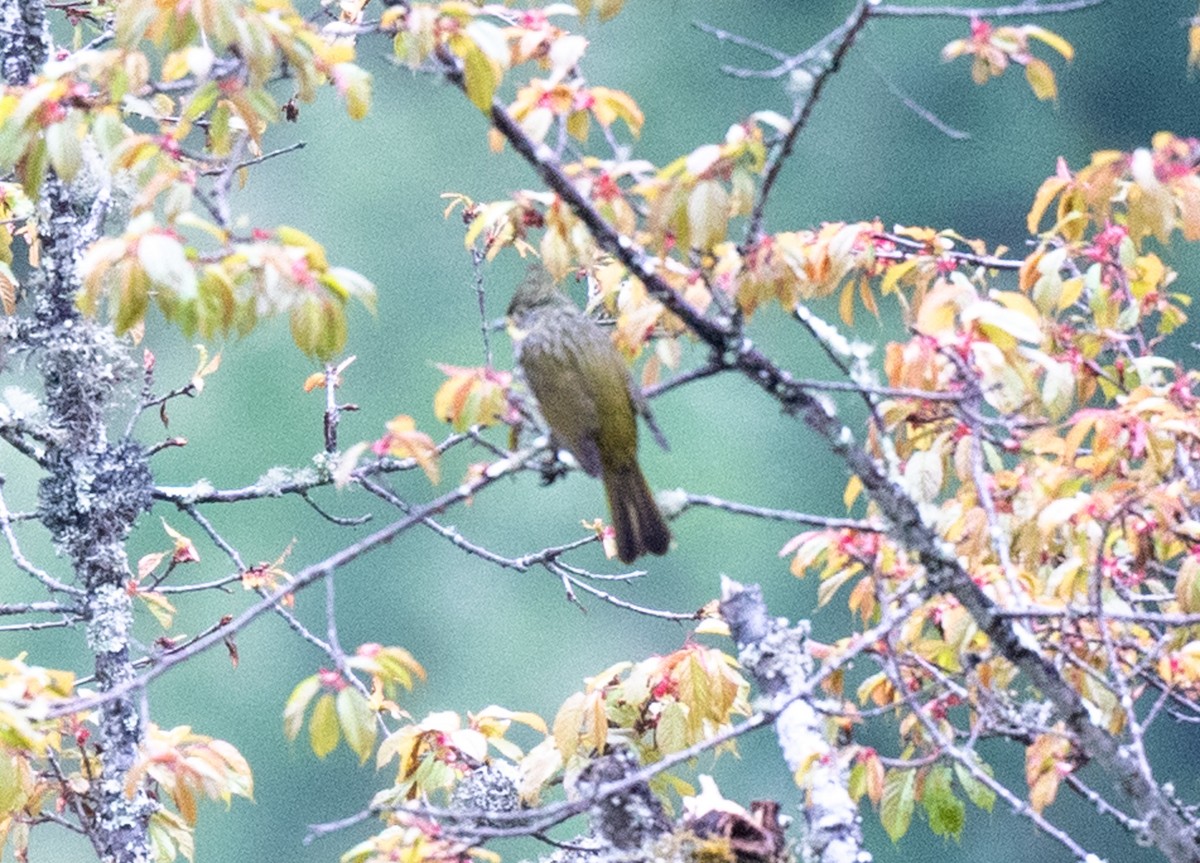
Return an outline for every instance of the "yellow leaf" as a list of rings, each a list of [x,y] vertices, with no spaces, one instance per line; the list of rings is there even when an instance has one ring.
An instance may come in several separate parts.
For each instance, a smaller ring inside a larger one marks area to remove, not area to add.
[[[604,87],[592,87],[589,91],[593,99],[592,113],[601,125],[608,127],[617,119],[623,119],[635,138],[639,135],[644,122],[644,115],[637,103],[625,92]]]
[[[1036,58],[1032,58],[1025,64],[1025,76],[1035,95],[1040,101],[1057,100],[1057,87],[1054,74],[1048,64]]]
[[[853,326],[854,320],[854,283],[848,281],[843,285],[839,299],[839,315],[841,320],[848,326]]]
[[[1074,60],[1074,49],[1070,42],[1053,32],[1039,26],[1027,25],[1024,29],[1025,34],[1042,42],[1055,50],[1068,61]]]
[[[729,215],[729,197],[724,187],[717,180],[703,180],[697,183],[688,198],[687,207],[688,227],[691,247],[699,249],[709,249],[724,239]]]
[[[16,309],[16,303],[18,283],[10,267],[8,262],[0,261],[0,310],[6,315],[13,315]],[[7,231],[7,228],[0,228],[0,232]]]
[[[880,285],[880,295],[886,296],[896,291],[901,280],[914,271],[919,263],[914,257],[910,259],[888,265],[887,269]]]
[[[586,696],[581,692],[576,692],[567,699],[560,708],[553,722],[552,731],[556,746],[564,761],[570,759],[578,749],[579,741],[579,734],[583,718],[583,712]]]
[[[321,271],[328,269],[329,265],[323,246],[308,234],[296,228],[286,225],[279,225],[275,232],[280,242],[287,246],[299,247],[304,250],[306,261],[312,270]]]
[[[601,21],[606,21],[616,16],[619,12],[624,4],[624,0],[599,0],[598,14]]]
[[[334,696],[327,692],[319,698],[314,708],[309,724],[310,742],[313,751],[319,758],[323,758],[337,746],[340,736],[338,719]]]
[[[156,591],[138,591],[137,596],[145,602],[147,607],[163,629],[169,629],[176,610],[164,594]]]
[[[332,77],[336,87],[346,101],[348,115],[354,120],[362,120],[370,109],[372,79],[370,73],[353,63],[339,63],[333,68]]]
[[[852,475],[847,482],[843,495],[843,502],[847,510],[850,510],[853,505],[864,489],[862,481],[857,475]]]

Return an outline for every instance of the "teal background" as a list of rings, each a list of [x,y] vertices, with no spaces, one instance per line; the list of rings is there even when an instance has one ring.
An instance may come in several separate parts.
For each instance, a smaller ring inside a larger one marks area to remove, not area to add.
[[[1060,80],[1058,105],[1036,102],[1018,69],[980,89],[969,81],[969,60],[941,64],[940,46],[967,33],[967,21],[885,20],[869,25],[829,86],[775,192],[767,227],[775,230],[880,216],[885,224],[944,226],[1021,250],[1028,204],[1060,155],[1079,168],[1095,149],[1144,147],[1157,129],[1197,135],[1197,88],[1185,70],[1187,2],[1141,3],[1115,0],[1096,10],[1037,20],[1072,41],[1079,53],[1072,65],[1042,49]],[[266,137],[267,150],[304,140],[305,150],[255,167],[234,206],[253,225],[291,224],[322,240],[333,262],[364,272],[379,287],[379,316],[353,311],[344,399],[360,406],[341,426],[342,444],[377,438],[389,417],[406,412],[436,438],[444,431],[432,415],[432,394],[443,379],[434,362],[474,366],[483,360],[471,267],[458,217],[443,221],[441,192],[461,192],[486,202],[537,182],[512,151],[488,151],[483,117],[445,82],[389,65],[386,42],[363,40],[359,56],[375,75],[373,110],[362,123],[351,123],[331,91]],[[416,719],[433,710],[473,711],[494,703],[547,716],[590,675],[617,661],[677,649],[689,630],[585,600],[586,612],[568,603],[553,575],[498,570],[424,531],[413,530],[336,575],[339,635],[348,649],[368,640],[405,646],[427,667],[430,681],[402,701]],[[150,690],[150,713],[164,727],[184,724],[237,745],[255,769],[256,803],[204,804],[196,837],[198,860],[331,861],[369,832],[363,827],[302,847],[305,825],[351,814],[391,781],[392,769],[359,768],[344,746],[320,763],[302,740],[284,741],[280,713],[291,687],[327,661],[268,616],[240,635],[237,670],[219,648],[162,677]],[[593,83],[625,89],[642,105],[648,121],[635,153],[660,164],[723,136],[728,126],[757,109],[789,110],[781,82],[737,81],[721,73],[720,64],[768,65],[689,26],[697,18],[789,51],[804,49],[846,18],[851,3],[747,0],[631,0],[614,22],[581,26],[592,43],[583,71]],[[285,321],[269,321],[247,338],[223,345],[222,367],[199,398],[171,403],[169,433],[150,415],[141,419],[137,434],[146,442],[183,434],[190,443],[153,459],[158,482],[185,485],[203,476],[220,488],[245,485],[273,466],[303,467],[321,447],[322,395],[300,390],[313,365],[292,347]],[[643,465],[652,483],[764,505],[840,515],[845,472],[807,431],[741,378],[703,381],[662,397],[655,406],[672,451],[644,446]],[[812,618],[816,637],[829,640],[846,625],[838,604],[814,611],[816,582],[795,580],[775,553],[797,529],[695,509],[673,524],[679,546],[619,594],[632,601],[686,612],[715,597],[719,573],[762,584],[774,614]],[[545,489],[531,475],[502,483],[442,517],[476,542],[511,556],[576,537],[578,520],[603,514],[600,485],[576,475]],[[325,490],[316,498],[337,515],[378,514],[366,529],[336,528],[293,498],[207,508],[206,513],[249,562],[273,560],[297,537],[288,568],[297,570],[391,518],[364,495]],[[1068,859],[1066,852],[999,805],[991,815],[971,809],[960,843],[933,838],[919,814],[908,836],[896,847],[865,810],[866,845],[881,862],[941,855],[946,860]],[[742,800],[774,798],[792,812],[800,801],[767,730],[742,741],[742,758],[702,759],[698,769],[716,772],[728,796]],[[1156,859],[1065,792],[1047,814],[1100,855],[1122,860]],[[752,337],[785,366],[805,375],[831,374],[805,335],[776,309],[765,309],[752,321]],[[162,507],[143,519],[130,558],[169,547],[158,517],[197,540],[202,560],[178,579],[209,580],[228,573],[231,566],[184,515]],[[28,650],[31,662],[86,670],[78,630],[0,635],[0,655]],[[158,357],[159,389],[180,385],[196,366],[194,349],[155,318],[145,341]],[[195,633],[252,601],[238,591],[180,598],[177,631]],[[393,487],[409,500],[423,501],[451,487],[484,451],[453,453],[435,490],[417,473],[395,477]],[[489,316],[500,316],[523,263],[508,252],[486,270]],[[75,838],[43,826],[35,830],[34,863],[48,863],[91,853]],[[972,139],[952,141],[911,113],[888,92],[885,77]],[[13,510],[32,507],[34,478],[5,453],[6,493]],[[1176,245],[1167,257],[1180,270],[1179,289],[1193,293],[1200,262],[1196,249]],[[885,304],[882,322],[859,315],[854,335],[874,343],[895,332],[895,308]],[[985,753],[1020,793],[1020,752],[990,744]],[[319,634],[325,630],[322,589],[299,595],[298,614]],[[41,598],[0,559],[0,588],[9,600]],[[67,578],[35,530],[23,531],[28,555]],[[1186,746],[1185,730],[1159,728],[1155,746]],[[1171,777],[1185,798],[1199,791],[1192,769]],[[592,548],[571,557],[577,565],[612,571]],[[888,728],[865,738],[894,755],[894,736]],[[539,845],[497,846],[506,857],[539,853]],[[145,614],[138,633],[149,644],[161,631]],[[498,365],[510,365],[507,338],[494,336]],[[1172,343],[1190,359],[1191,323]]]

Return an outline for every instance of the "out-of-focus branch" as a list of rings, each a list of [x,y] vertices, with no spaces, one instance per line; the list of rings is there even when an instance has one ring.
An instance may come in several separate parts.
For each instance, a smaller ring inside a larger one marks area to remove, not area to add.
[[[727,577],[722,580],[721,611],[739,648],[740,660],[776,713],[775,729],[788,769],[804,775],[806,794],[803,859],[829,863],[862,859],[862,836],[857,805],[848,792],[848,769],[837,750],[825,740],[825,718],[811,699],[796,697],[811,676],[815,661],[808,649],[807,625],[791,628],[769,615],[760,588],[738,584]]]
[[[1038,0],[1028,0],[1019,4],[991,7],[923,6],[907,6],[895,4],[880,4],[872,12],[872,17],[949,17],[972,18],[1005,18],[1060,14],[1072,12],[1099,6],[1107,0],[1064,0],[1064,2],[1038,2]]]
[[[159,486],[154,489],[155,499],[172,503],[184,510],[197,504],[229,503],[277,497],[287,494],[303,495],[314,489],[334,485],[333,477],[305,467],[286,474],[269,473],[254,483],[235,489],[217,489],[204,481],[188,486]],[[385,458],[358,466],[349,476],[352,482],[362,478],[402,471],[417,469],[419,465],[415,459]],[[476,440],[471,432],[450,435],[436,447],[438,456],[463,442]]]

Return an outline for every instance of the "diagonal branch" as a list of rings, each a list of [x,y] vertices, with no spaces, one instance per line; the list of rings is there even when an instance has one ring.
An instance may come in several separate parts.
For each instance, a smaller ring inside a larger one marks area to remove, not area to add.
[[[1171,862],[1200,863],[1200,848],[1188,822],[1162,788],[1145,775],[1120,740],[1092,723],[1089,706],[1042,650],[1032,632],[1004,616],[1000,607],[978,586],[922,514],[901,483],[860,446],[829,405],[755,347],[730,320],[706,317],[687,303],[656,273],[658,261],[604,218],[567,175],[552,149],[529,138],[502,103],[494,99],[490,113],[493,125],[583,223],[599,247],[616,258],[698,338],[707,344],[725,367],[739,371],[776,400],[787,414],[799,416],[861,482],[882,515],[890,521],[889,534],[918,557],[927,573],[927,593],[951,593],[965,607],[998,651],[1023,671],[1034,686],[1039,688],[1080,742],[1082,750],[1118,784],[1144,822],[1147,836]],[[464,90],[463,71],[451,58],[442,55],[444,73],[452,83]],[[862,27],[866,7],[860,7],[850,21]]]
[[[756,243],[760,237],[765,208],[772,190],[785,162],[791,154],[800,132],[805,128],[826,83],[839,69],[843,59],[872,13],[874,4],[868,1],[860,3],[841,27],[833,33],[835,46],[831,51],[829,60],[814,77],[805,95],[797,99],[793,109],[788,130],[770,152],[764,170],[764,178],[746,228],[745,243],[749,245]]]

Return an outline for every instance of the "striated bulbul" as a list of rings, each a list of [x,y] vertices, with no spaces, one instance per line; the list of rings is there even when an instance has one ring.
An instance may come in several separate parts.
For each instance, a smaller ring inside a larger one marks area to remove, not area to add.
[[[665,554],[671,537],[637,460],[638,436],[637,415],[641,406],[641,391],[635,387],[627,365],[606,333],[564,295],[544,269],[535,266],[517,290],[507,310],[515,330],[517,361],[557,444],[568,449],[588,475],[600,477],[606,490],[620,560],[628,564],[644,553]]]

